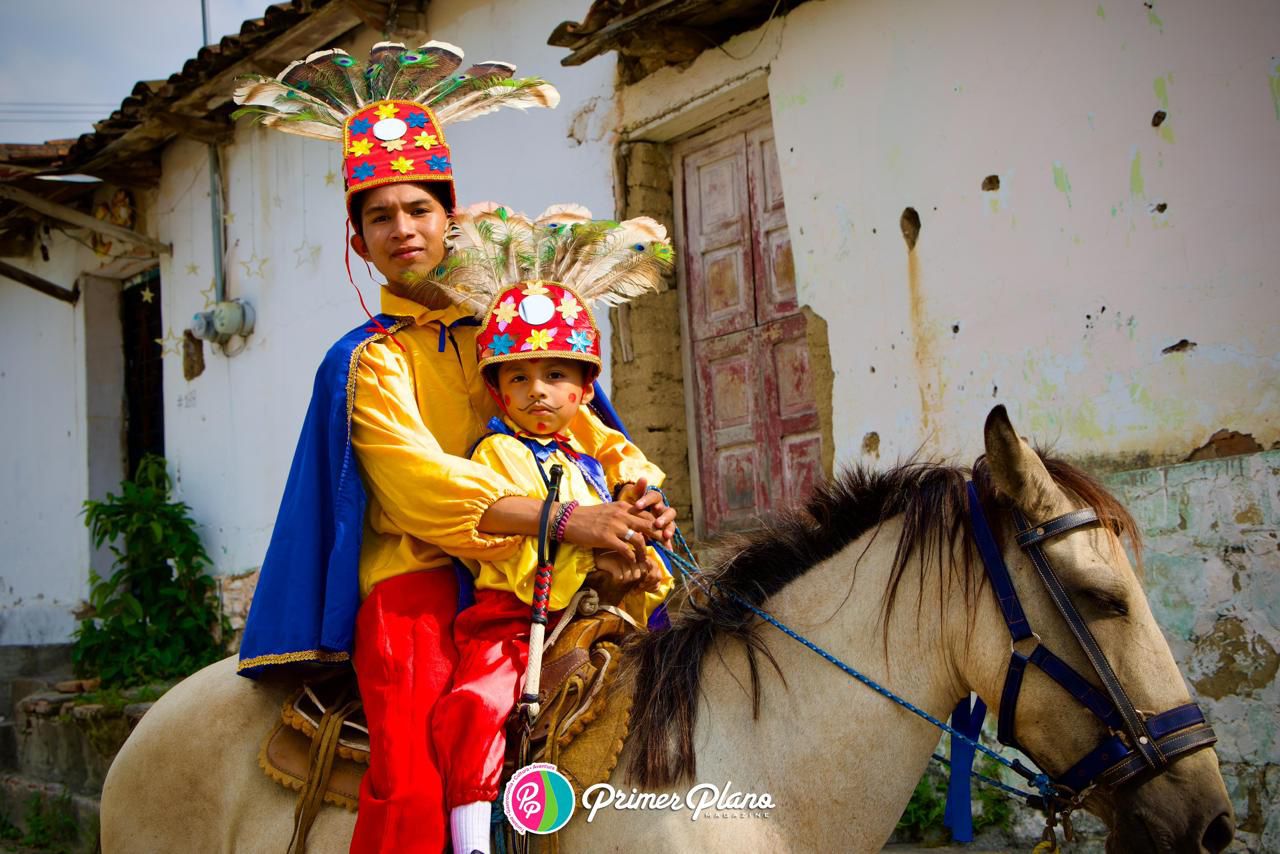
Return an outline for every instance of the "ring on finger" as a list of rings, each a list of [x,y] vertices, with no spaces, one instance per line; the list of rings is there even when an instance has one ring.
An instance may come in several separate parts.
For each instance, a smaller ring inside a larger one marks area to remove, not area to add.
[[[637,531],[633,529],[628,528],[627,532],[622,537],[622,541],[630,541]]]

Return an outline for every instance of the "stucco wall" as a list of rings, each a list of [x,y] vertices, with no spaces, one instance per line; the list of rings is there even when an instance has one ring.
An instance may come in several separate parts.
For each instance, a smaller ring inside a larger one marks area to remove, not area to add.
[[[1280,662],[1280,451],[1269,452],[1112,475],[1106,482],[1137,518],[1145,538],[1146,589],[1153,609],[1183,673],[1220,737],[1217,750],[1234,804],[1242,841],[1259,851],[1280,850]]]
[[[621,91],[620,124],[629,139],[666,141],[716,119],[735,103],[768,93],[772,107],[801,299],[831,324],[837,458],[862,459],[862,437],[878,433],[880,458],[891,459],[918,449],[970,457],[979,450],[981,420],[994,400],[1008,403],[1016,425],[1099,468],[1122,468],[1178,461],[1220,427],[1250,433],[1266,448],[1280,439],[1280,357],[1272,327],[1280,309],[1272,248],[1280,235],[1280,137],[1273,58],[1280,14],[1272,3],[1234,2],[1228,11],[1180,0],[1149,10],[1141,6],[997,3],[983,5],[832,1],[806,3],[762,30],[742,35],[683,69],[667,68]],[[922,223],[912,258],[903,239],[900,220],[909,206]],[[982,190],[988,176],[998,176],[999,190]]]
[[[7,279],[0,279],[0,413],[0,480],[5,484],[0,493],[0,645],[61,643],[68,640],[75,624],[70,611],[86,592],[90,559],[89,538],[79,512],[88,492],[84,298],[74,307]],[[58,233],[44,239],[50,250],[49,263],[36,257],[6,261],[69,289],[92,255]]]
[[[1179,0],[1150,11],[1139,4],[990,4],[978,15],[962,4],[808,3],[790,15],[769,82],[786,194],[796,253],[802,297],[843,332],[832,336],[838,452],[850,458],[858,436],[878,430],[883,454],[907,453],[919,445],[946,453],[975,451],[978,425],[993,400],[1009,401],[1014,422],[1075,456],[1163,462],[1178,460],[1221,427],[1252,433],[1267,448],[1280,437],[1280,344],[1273,332],[1280,309],[1273,250],[1280,236],[1280,124],[1270,83],[1280,10],[1266,2],[1235,2],[1223,8]],[[917,210],[923,226],[911,259],[899,223],[907,206]],[[981,190],[988,175],[1000,176],[999,191]],[[1168,114],[1159,128],[1151,126],[1157,109]]]

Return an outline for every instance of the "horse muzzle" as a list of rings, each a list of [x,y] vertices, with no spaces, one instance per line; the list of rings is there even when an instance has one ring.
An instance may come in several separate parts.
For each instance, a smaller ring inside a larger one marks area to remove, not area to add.
[[[1234,837],[1235,825],[1232,806],[1217,770],[1216,758],[1210,750],[1176,760],[1164,773],[1132,786],[1122,786],[1115,790],[1106,811],[1111,813],[1111,833],[1107,840],[1106,851],[1147,854],[1216,854],[1226,849]]]

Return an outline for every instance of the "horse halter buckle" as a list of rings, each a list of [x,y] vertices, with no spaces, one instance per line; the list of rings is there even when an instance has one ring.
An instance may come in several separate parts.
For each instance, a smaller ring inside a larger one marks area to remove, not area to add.
[[[1100,521],[1093,508],[1077,509],[1032,527],[1018,510],[1013,511],[1017,542],[1028,554],[1044,587],[1095,671],[1102,690],[1048,650],[1026,619],[1009,571],[984,514],[976,486],[971,480],[967,487],[974,540],[1011,637],[1010,664],[1001,696],[998,724],[998,741],[1031,756],[1014,735],[1014,716],[1026,666],[1033,663],[1103,722],[1110,735],[1063,774],[1049,779],[1064,796],[1043,804],[1052,825],[1055,816],[1061,815],[1066,830],[1070,816],[1096,788],[1113,788],[1144,776],[1162,773],[1173,760],[1216,744],[1217,738],[1197,704],[1190,703],[1159,714],[1139,711],[1132,704],[1106,658],[1040,547],[1045,540]],[[1019,653],[1017,645],[1026,639],[1036,642],[1029,654]]]

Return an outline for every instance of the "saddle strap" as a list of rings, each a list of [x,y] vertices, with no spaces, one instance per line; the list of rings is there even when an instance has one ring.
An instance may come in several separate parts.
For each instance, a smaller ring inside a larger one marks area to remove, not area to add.
[[[305,854],[307,835],[323,804],[340,738],[343,724],[350,715],[361,707],[361,700],[353,699],[340,706],[336,703],[325,712],[319,722],[311,744],[306,783],[299,796],[295,809],[294,831],[288,849],[288,854]]]

